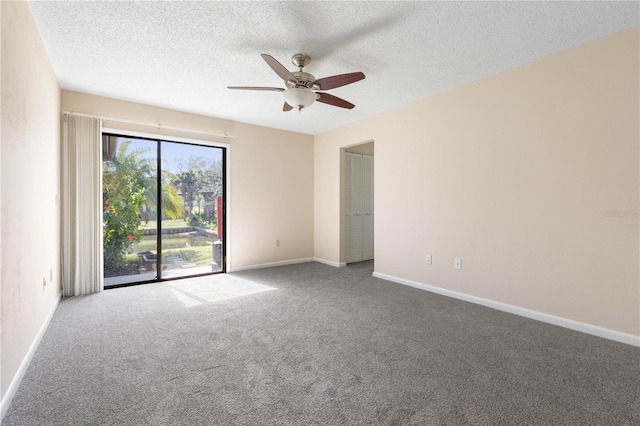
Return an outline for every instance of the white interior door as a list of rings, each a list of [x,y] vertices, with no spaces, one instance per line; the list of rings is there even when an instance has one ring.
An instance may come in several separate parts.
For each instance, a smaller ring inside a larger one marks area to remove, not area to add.
[[[345,261],[349,263],[374,259],[373,242],[373,156],[346,152],[345,157]]]

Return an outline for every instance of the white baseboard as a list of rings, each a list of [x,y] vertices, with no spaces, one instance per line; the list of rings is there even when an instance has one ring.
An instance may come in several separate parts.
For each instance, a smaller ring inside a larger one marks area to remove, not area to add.
[[[259,269],[272,267],[289,265],[310,262],[315,259],[310,257],[308,258],[303,258],[288,260],[269,263],[259,264],[244,266],[233,268],[228,272],[236,272],[255,269]]]
[[[314,257],[312,260],[316,262],[317,262],[331,266],[340,268],[341,267],[345,267],[347,263],[343,262],[338,262],[330,261],[325,259]]]
[[[345,267],[347,263],[341,262],[335,262],[320,258],[314,257],[310,257],[308,258],[302,258],[290,260],[269,263],[249,265],[230,269],[230,270],[226,272],[236,272],[248,270],[259,269],[280,266],[311,262],[313,261],[325,264],[330,266],[337,267]]]
[[[8,410],[14,396],[19,386],[41,340],[46,331],[62,297],[62,292],[59,292],[55,302],[28,350],[20,366],[10,384],[0,404],[0,422]]]
[[[462,293],[433,286],[385,274],[374,272],[372,276],[385,280],[405,285],[476,304],[547,323],[577,331],[634,346],[640,347],[640,336],[637,336],[576,321],[519,307]]]

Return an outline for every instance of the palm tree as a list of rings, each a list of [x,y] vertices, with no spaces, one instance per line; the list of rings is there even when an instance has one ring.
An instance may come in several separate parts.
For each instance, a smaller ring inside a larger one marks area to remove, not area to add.
[[[103,165],[103,218],[104,226],[103,235],[105,255],[105,262],[122,263],[134,242],[139,242],[143,232],[140,228],[142,208],[157,209],[157,167],[153,158],[144,155],[151,149],[129,149],[132,141],[126,140],[119,143],[116,150],[110,156],[104,156]],[[181,218],[183,212],[181,202],[177,189],[173,184],[175,176],[168,172],[163,172],[162,179],[161,210],[164,216],[173,219]]]
[[[200,184],[202,171],[200,170],[189,169],[189,170],[181,172],[175,175],[174,184],[179,187],[184,203],[183,218],[186,219],[192,214],[192,212],[196,198],[199,194],[200,190]]]
[[[161,206],[162,216],[159,220],[166,218],[171,219],[178,219],[182,217],[183,213],[183,209],[182,200],[174,183],[175,179],[175,175],[169,171],[163,170],[161,180],[162,191],[161,196]],[[157,210],[157,182],[155,178],[145,193],[147,199],[146,204],[147,208],[151,210]]]

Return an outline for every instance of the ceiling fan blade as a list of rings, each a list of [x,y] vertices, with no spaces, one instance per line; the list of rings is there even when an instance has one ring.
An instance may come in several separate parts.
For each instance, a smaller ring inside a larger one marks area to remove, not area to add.
[[[251,90],[266,91],[270,91],[283,92],[285,88],[267,87],[261,87],[241,86],[229,86],[226,88],[230,89],[239,90]]]
[[[319,79],[313,83],[316,84],[320,87],[320,90],[328,90],[350,84],[361,80],[365,78],[365,75],[361,72],[357,72],[353,73],[350,73],[332,76]]]
[[[297,83],[298,81],[294,75],[285,67],[281,64],[273,57],[267,54],[261,54],[262,57],[266,62],[273,70],[277,74],[285,81],[292,81]]]
[[[284,102],[283,107],[283,111],[285,112],[290,111],[294,108],[291,106],[286,102]]]
[[[335,96],[325,93],[317,93],[318,95],[317,101],[320,102],[339,107],[349,109],[354,109],[355,105],[345,100]]]

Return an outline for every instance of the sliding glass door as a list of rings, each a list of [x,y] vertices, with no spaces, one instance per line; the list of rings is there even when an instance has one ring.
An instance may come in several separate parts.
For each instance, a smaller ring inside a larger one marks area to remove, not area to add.
[[[161,231],[162,265],[162,278],[167,278],[222,271],[222,220],[220,213],[223,195],[222,149],[204,146],[190,145],[162,141],[161,148],[162,168],[163,204],[167,204],[164,210],[165,220],[160,222]]]
[[[224,272],[224,242],[225,148],[105,134],[102,142],[103,164],[103,221],[105,286],[110,286],[152,281],[220,272]]]

